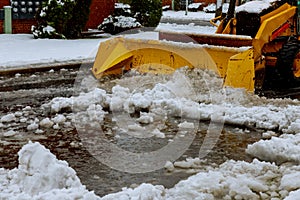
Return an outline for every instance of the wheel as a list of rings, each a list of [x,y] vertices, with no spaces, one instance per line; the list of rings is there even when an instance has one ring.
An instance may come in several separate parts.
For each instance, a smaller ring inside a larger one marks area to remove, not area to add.
[[[266,69],[266,73],[265,88],[279,89],[295,87],[295,86],[299,85],[300,75],[300,44],[296,37],[290,37],[287,41],[278,52],[276,66],[271,68],[271,67]]]

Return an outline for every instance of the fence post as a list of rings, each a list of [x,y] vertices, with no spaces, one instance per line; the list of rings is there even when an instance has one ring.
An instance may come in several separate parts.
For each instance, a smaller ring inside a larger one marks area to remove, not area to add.
[[[10,6],[6,6],[2,7],[4,8],[4,33],[7,34],[11,34],[12,32],[12,7]]]

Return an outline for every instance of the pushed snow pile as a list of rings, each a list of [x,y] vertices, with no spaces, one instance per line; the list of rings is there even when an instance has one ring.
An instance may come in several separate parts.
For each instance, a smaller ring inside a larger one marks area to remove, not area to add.
[[[211,73],[199,70],[188,71],[180,70],[168,78],[148,75],[144,76],[125,77],[117,81],[116,85],[112,87],[111,93],[101,89],[95,88],[89,92],[68,98],[55,98],[43,107],[51,109],[52,113],[59,113],[63,110],[72,110],[75,114],[76,122],[94,122],[101,123],[105,118],[108,113],[112,113],[115,118],[118,112],[124,112],[130,114],[144,110],[148,110],[145,114],[152,117],[147,121],[147,125],[153,123],[161,116],[172,116],[191,119],[210,120],[215,113],[223,113],[224,123],[269,130],[278,130],[284,133],[297,133],[300,127],[300,103],[298,100],[284,99],[268,99],[251,94],[242,89],[222,88],[222,80]],[[145,119],[135,119],[137,123],[143,124]],[[143,117],[144,113],[139,115]]]
[[[30,142],[19,151],[19,167],[11,170],[0,169],[0,199],[18,200],[17,199],[27,200],[37,199],[42,200],[65,199],[83,199],[90,200],[99,199],[94,193],[86,190],[85,186],[82,185],[74,170],[70,167],[69,167],[67,162],[58,160],[52,153],[38,142],[34,143]]]
[[[269,140],[261,140],[251,145],[249,145],[246,151],[249,154],[258,158],[266,161],[275,162],[279,164],[287,162],[293,162],[299,164],[300,164],[300,133],[299,133],[295,135],[287,134],[282,135],[279,137],[273,137]]]
[[[207,200],[222,199],[245,199],[249,200],[268,199],[292,199],[299,194],[300,184],[300,166],[289,168],[283,166],[279,167],[274,164],[266,162],[261,162],[255,159],[250,163],[242,161],[236,161],[230,160],[224,163],[217,168],[210,168],[176,184],[173,188],[167,189],[162,186],[154,186],[150,184],[143,184],[134,189],[128,188],[124,188],[121,192],[107,195],[102,199],[106,200],[119,200],[142,199],[170,200],[183,199],[203,199]]]

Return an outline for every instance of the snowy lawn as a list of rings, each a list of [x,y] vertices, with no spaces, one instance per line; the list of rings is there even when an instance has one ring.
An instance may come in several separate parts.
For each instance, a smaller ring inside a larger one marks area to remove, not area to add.
[[[40,65],[61,64],[76,63],[84,61],[93,61],[95,57],[100,40],[101,39],[91,39],[69,40],[60,40],[38,39],[34,39],[32,35],[28,34],[0,34],[0,53],[0,70],[10,69],[27,68],[34,67],[36,64],[38,68]]]

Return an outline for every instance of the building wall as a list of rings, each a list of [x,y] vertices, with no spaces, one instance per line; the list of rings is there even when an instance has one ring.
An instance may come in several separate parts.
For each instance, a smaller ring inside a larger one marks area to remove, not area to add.
[[[114,4],[115,0],[93,0],[90,9],[90,16],[86,26],[87,29],[91,28],[92,29],[97,28],[98,25],[103,22],[104,18],[105,18],[114,11]],[[35,19],[19,19],[17,20],[13,20],[12,25],[12,29],[13,33],[17,34],[18,33],[31,33],[31,27],[32,25],[36,25],[36,23]],[[10,5],[10,0],[0,0],[0,9],[2,9],[4,5],[5,6]],[[3,20],[0,20],[0,34],[4,32]]]
[[[10,0],[0,0],[0,9],[4,8],[2,7],[5,6],[10,5]]]
[[[14,34],[21,33],[31,33],[31,29],[32,25],[36,25],[36,20],[34,19],[19,19],[17,20],[13,20],[12,25],[12,31]]]
[[[3,26],[4,28],[3,24],[4,26],[3,21],[4,20],[0,20],[0,34],[4,33],[3,32]]]
[[[163,0],[162,3],[163,6],[168,5],[172,5],[172,0]]]
[[[90,16],[86,26],[86,28],[96,29],[98,26],[98,25],[102,23],[104,19],[104,18],[113,13],[115,0],[93,0],[90,9]]]

